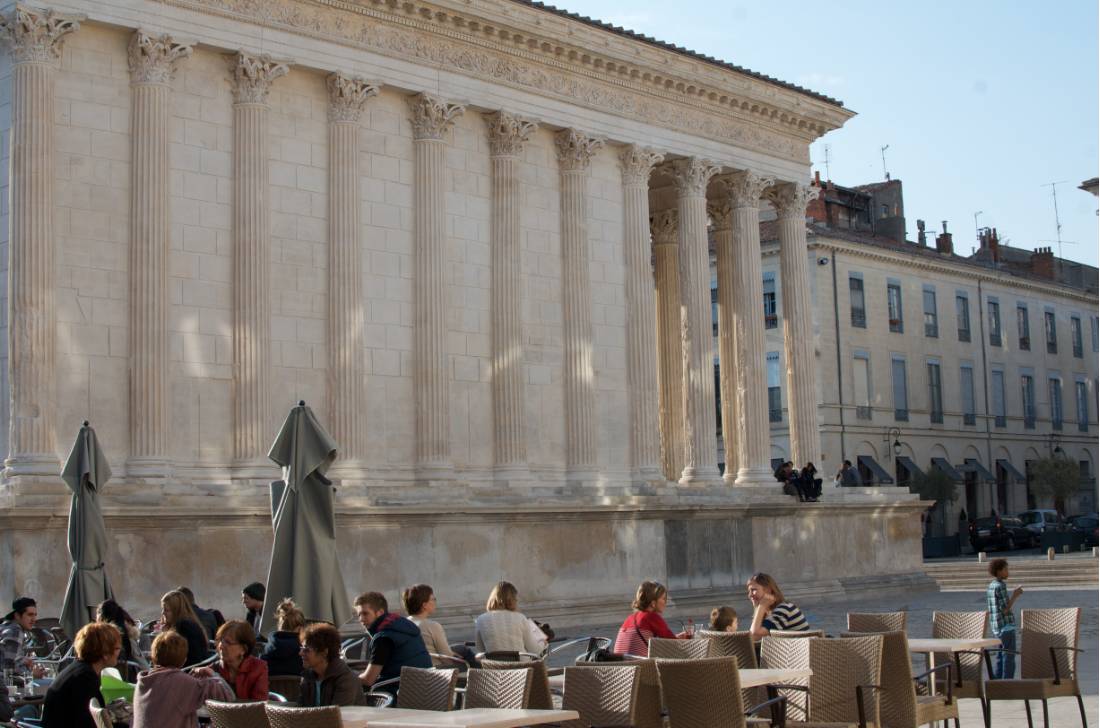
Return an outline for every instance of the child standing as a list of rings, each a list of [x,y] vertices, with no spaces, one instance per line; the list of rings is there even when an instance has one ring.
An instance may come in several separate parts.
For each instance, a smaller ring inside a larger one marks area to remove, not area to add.
[[[1005,582],[1009,575],[1008,561],[1004,559],[993,559],[989,565],[989,574],[994,577],[987,589],[987,608],[991,632],[996,637],[1001,640],[1001,650],[993,663],[991,679],[1013,679],[1015,672],[1016,626],[1012,609],[1013,605],[1023,592],[1022,587],[1016,587],[1010,598]]]

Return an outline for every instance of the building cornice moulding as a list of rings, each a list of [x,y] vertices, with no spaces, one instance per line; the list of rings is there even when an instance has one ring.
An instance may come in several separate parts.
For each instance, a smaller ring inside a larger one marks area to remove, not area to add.
[[[850,111],[745,75],[681,57],[677,54],[502,0],[483,0],[475,6],[482,15],[419,2],[395,3],[377,0],[149,0],[160,3],[362,49],[557,98],[584,107],[745,148],[762,150],[779,158],[809,164],[808,144],[854,115]],[[532,33],[528,27],[591,43],[591,48]],[[593,46],[607,52],[614,44],[617,56],[594,52]],[[577,28],[559,29],[558,22]],[[635,56],[630,62],[618,56]],[[700,85],[705,78],[714,84]]]

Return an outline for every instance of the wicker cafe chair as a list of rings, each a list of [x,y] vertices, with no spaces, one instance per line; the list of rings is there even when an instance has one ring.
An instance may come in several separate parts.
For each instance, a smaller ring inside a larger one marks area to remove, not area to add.
[[[634,714],[638,690],[638,666],[632,664],[604,665],[565,669],[565,689],[562,708],[566,710],[576,710],[580,719],[563,723],[563,728],[588,728],[592,726],[635,726]]]
[[[269,691],[278,693],[287,698],[288,701],[296,703],[299,699],[301,686],[301,677],[292,675],[274,675],[269,677]]]
[[[342,728],[340,706],[312,707],[308,708],[288,707],[266,704],[266,715],[271,728]]]
[[[382,692],[365,692],[366,705],[370,707],[381,708],[387,708],[392,706],[394,702],[394,697],[388,693]]]
[[[655,660],[647,658],[630,659],[624,663],[636,668],[637,673],[637,690],[634,711],[634,728],[664,728],[663,701],[659,676]],[[571,669],[583,670],[603,666],[598,663],[582,663]]]
[[[1041,700],[1045,727],[1049,726],[1048,699],[1058,697],[1076,697],[1083,725],[1087,727],[1086,713],[1078,681],[1077,660],[1080,626],[1081,609],[1077,608],[1062,609],[1026,609],[1021,611],[1019,630],[1021,665],[1020,679],[988,680],[985,685],[987,706],[986,723],[987,728],[992,724],[992,703],[996,700],[1023,700],[1029,727],[1033,726],[1029,700]],[[992,674],[990,654],[1000,649],[985,650],[987,666]]]
[[[670,728],[745,728],[746,722],[741,696],[739,673],[735,659],[728,657],[692,660],[661,660],[657,662]],[[772,707],[778,707],[778,724],[783,724],[782,706],[786,703],[785,698],[777,697],[753,708],[753,713]]]
[[[852,633],[868,633],[905,632],[907,624],[907,612],[903,611],[875,613],[858,613],[848,612],[847,617],[847,632]]]
[[[497,670],[531,670],[531,686],[527,708],[550,710],[554,708],[546,663],[541,660],[519,662],[482,659],[481,664],[482,669]]]
[[[458,677],[458,671],[453,669],[419,668],[406,666],[401,669],[400,681],[396,703],[398,708],[438,711],[449,711],[454,709],[454,695]]]
[[[952,654],[936,652],[933,656],[933,664],[953,663],[953,692],[956,699],[979,699],[984,717],[989,709],[985,701],[982,659],[982,653],[978,651],[963,651]],[[980,639],[985,636],[988,624],[988,613],[984,611],[973,612],[933,612],[932,638]],[[937,691],[946,693],[946,686],[942,678],[937,677]]]
[[[809,669],[809,645],[815,639],[801,639],[775,638],[770,635],[763,638],[760,643],[760,667],[770,669]],[[786,698],[787,702],[786,707],[787,715],[790,720],[805,721],[808,715],[808,702],[806,692],[809,684],[807,679],[789,682],[792,688],[780,687],[778,694]]]
[[[269,723],[264,703],[258,702],[234,703],[211,700],[207,700],[205,706],[211,720],[211,728],[269,728]]]
[[[955,728],[959,728],[958,705],[952,690],[952,676],[953,666],[949,663],[935,666],[926,672],[916,676],[912,676],[912,665],[907,636],[904,632],[881,633],[883,640],[883,661],[880,697],[880,714],[882,723],[890,728],[913,728],[940,721],[954,720]],[[934,680],[936,673],[944,673],[947,678],[948,690],[943,695],[917,695],[917,680]],[[841,636],[848,639],[867,637],[865,633],[846,633]]]
[[[698,659],[710,657],[711,642],[708,640],[651,638],[649,642],[649,656],[656,659]]]
[[[739,670],[758,668],[758,664],[755,646],[750,632],[721,632],[702,630],[697,633],[696,637],[711,640],[711,646],[710,657],[729,656],[736,658]],[[766,691],[763,687],[742,688],[742,694],[743,704],[752,705],[762,702],[766,699]]]
[[[466,676],[466,688],[463,708],[495,708],[524,709],[528,707],[533,674],[532,670],[510,670],[470,669]]]
[[[883,639],[881,635],[869,635],[863,637],[844,639],[822,639],[809,641],[809,665],[813,673],[809,681],[809,720],[805,722],[787,721],[788,728],[813,728],[828,726],[832,728],[866,728],[880,725],[879,694],[883,652]]]

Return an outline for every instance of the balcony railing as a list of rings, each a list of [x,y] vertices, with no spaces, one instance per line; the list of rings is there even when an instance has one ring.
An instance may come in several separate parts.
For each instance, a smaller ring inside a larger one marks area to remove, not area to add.
[[[851,314],[851,327],[866,328],[866,315],[864,309],[852,309]]]
[[[930,414],[930,419],[931,423],[936,424],[943,424],[943,411],[931,411]]]
[[[907,408],[895,408],[895,421],[909,421],[909,412]]]
[[[976,425],[976,415],[973,413],[963,413],[963,424],[966,425],[972,426]]]
[[[971,334],[970,329],[958,329],[958,341],[963,342],[971,342]]]

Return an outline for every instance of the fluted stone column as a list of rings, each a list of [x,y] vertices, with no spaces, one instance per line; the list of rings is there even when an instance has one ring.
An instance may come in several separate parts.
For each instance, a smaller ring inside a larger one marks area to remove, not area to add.
[[[554,140],[561,173],[561,191],[560,220],[562,253],[565,421],[567,479],[575,480],[592,479],[597,472],[597,442],[595,416],[595,383],[591,313],[591,286],[589,265],[587,221],[587,182],[590,160],[605,142],[588,137],[573,128],[558,132]]]
[[[808,462],[820,462],[821,446],[817,414],[816,358],[813,336],[810,283],[807,260],[807,241],[805,217],[807,203],[818,196],[818,188],[796,183],[783,183],[770,188],[764,194],[777,210],[779,226],[782,308],[784,330],[791,454],[792,461],[801,466]]]
[[[708,212],[713,225],[717,262],[719,375],[721,417],[725,459],[723,479],[727,484],[734,484],[740,464],[738,449],[737,424],[739,410],[737,405],[736,384],[738,366],[737,357],[736,330],[733,313],[735,280],[732,223],[733,209],[723,185],[719,184],[723,191],[719,200],[708,204]]]
[[[464,107],[449,103],[427,94],[421,94],[409,99],[414,140],[415,171],[414,190],[414,372],[416,462],[417,476],[425,480],[447,479],[453,476],[449,424],[449,360],[447,355],[445,252],[445,134],[455,119],[464,112]]]
[[[627,321],[627,379],[629,388],[630,464],[632,479],[636,481],[654,481],[662,479],[660,463],[660,435],[656,342],[657,327],[655,294],[651,269],[651,256],[648,189],[650,175],[655,165],[663,160],[663,155],[647,148],[631,145],[622,150],[620,157],[624,191],[623,232]]]
[[[168,161],[170,84],[176,64],[191,55],[192,47],[177,42],[167,35],[151,36],[140,29],[132,34],[128,49],[128,61],[131,78],[131,154],[130,265],[130,456],[127,470],[131,475],[166,476],[168,469],[168,410],[170,405],[168,382],[168,260],[169,207],[168,203],[169,169]]]
[[[364,310],[360,245],[360,225],[359,122],[367,99],[378,94],[379,88],[360,78],[333,73],[326,80],[329,96],[329,191],[328,339],[331,362],[330,386],[328,390],[331,433],[341,449],[340,464],[351,468],[362,460],[365,434],[365,404],[362,360],[365,354],[363,343]]]
[[[678,191],[681,309],[681,334],[684,366],[683,377],[684,467],[679,482],[683,485],[706,485],[718,482],[714,378],[713,364],[714,352],[711,315],[709,256],[707,228],[706,187],[719,168],[700,158],[675,160],[669,168]]]
[[[270,465],[265,456],[273,434],[269,420],[269,393],[271,344],[270,321],[271,316],[268,165],[269,149],[267,100],[272,82],[289,72],[288,66],[265,55],[254,56],[243,53],[227,58],[233,77],[233,204],[232,217],[234,244],[233,265],[234,301],[233,352],[234,458],[237,477],[258,477],[269,471]]]
[[[53,214],[54,196],[54,97],[55,75],[60,59],[64,36],[80,28],[78,18],[17,4],[11,14],[0,20],[0,35],[12,53],[11,101],[10,220],[8,263],[8,358],[10,427],[8,456],[5,461],[5,475],[58,475],[58,460],[54,443],[56,333]]]
[[[683,352],[680,327],[681,305],[679,267],[679,217],[676,209],[659,211],[651,216],[651,231],[654,247],[656,307],[656,331],[658,366],[658,394],[661,467],[665,480],[677,481],[683,470]]]
[[[524,355],[522,333],[522,287],[520,215],[521,205],[521,183],[518,166],[524,143],[536,129],[536,125],[506,112],[501,111],[485,115],[488,131],[492,180],[492,202],[490,236],[491,268],[491,312],[492,324],[491,345],[494,465],[496,476],[504,481],[528,477],[525,398],[524,393]]]
[[[759,236],[759,200],[763,190],[773,182],[748,170],[731,174],[724,184],[732,209],[733,268],[735,272],[734,325],[737,350],[737,430],[739,469],[735,483],[740,486],[775,485],[769,459],[770,437],[767,396],[765,331],[762,307],[763,294],[761,256]]]

